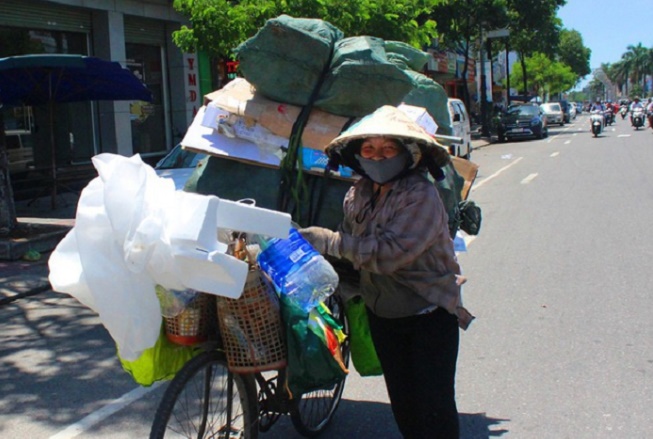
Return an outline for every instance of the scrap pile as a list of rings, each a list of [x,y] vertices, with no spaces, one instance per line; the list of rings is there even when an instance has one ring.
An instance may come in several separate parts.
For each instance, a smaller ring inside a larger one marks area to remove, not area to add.
[[[427,62],[429,55],[405,43],[366,36],[344,38],[343,33],[330,23],[318,19],[296,18],[283,15],[267,21],[257,34],[240,45],[236,50],[241,77],[223,88],[206,96],[205,103],[182,142],[185,148],[220,156],[228,156],[244,161],[281,167],[281,191],[287,192],[276,208],[287,211],[292,200],[296,206],[308,196],[302,174],[304,170],[326,169],[328,159],[321,151],[330,141],[359,118],[372,112],[381,106],[406,104],[426,110],[438,134],[452,135],[446,92],[438,83],[419,72]],[[352,177],[351,170],[341,168],[332,170],[342,177]]]

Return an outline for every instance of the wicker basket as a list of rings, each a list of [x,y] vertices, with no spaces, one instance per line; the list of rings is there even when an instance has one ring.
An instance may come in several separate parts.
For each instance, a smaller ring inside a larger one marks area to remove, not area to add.
[[[172,342],[180,345],[191,346],[207,340],[209,335],[211,322],[215,319],[215,296],[204,293],[199,293],[195,299],[178,315],[172,318],[164,318],[166,336]]]
[[[281,368],[286,365],[286,356],[285,345],[282,338],[279,302],[273,287],[258,268],[249,272],[242,296],[238,299],[232,299],[221,297],[217,297],[218,320],[229,367],[232,372],[239,373],[252,373]]]

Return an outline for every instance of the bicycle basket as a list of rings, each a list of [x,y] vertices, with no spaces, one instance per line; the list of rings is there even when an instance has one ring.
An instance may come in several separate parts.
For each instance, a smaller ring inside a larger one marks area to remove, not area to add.
[[[229,369],[236,373],[250,373],[283,368],[286,364],[286,352],[281,330],[279,301],[273,286],[257,267],[249,272],[242,296],[238,299],[219,297],[217,301],[218,319],[224,347],[228,362]]]
[[[187,307],[177,316],[170,318],[164,317],[165,325],[165,332],[168,340],[178,345],[191,346],[207,340],[209,335],[211,322],[215,319],[215,296],[205,293],[199,293],[195,299],[189,303]]]

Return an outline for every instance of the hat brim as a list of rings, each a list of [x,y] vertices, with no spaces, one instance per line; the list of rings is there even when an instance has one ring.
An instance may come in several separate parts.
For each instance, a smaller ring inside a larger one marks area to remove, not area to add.
[[[382,106],[373,113],[363,118],[329,143],[324,150],[327,155],[341,164],[348,166],[358,171],[358,164],[354,157],[355,151],[351,151],[351,147],[360,144],[360,141],[366,138],[379,136],[397,138],[407,148],[413,157],[412,169],[419,166],[424,157],[429,157],[439,167],[445,166],[451,161],[448,149],[440,144],[407,115],[397,107],[389,106]]]

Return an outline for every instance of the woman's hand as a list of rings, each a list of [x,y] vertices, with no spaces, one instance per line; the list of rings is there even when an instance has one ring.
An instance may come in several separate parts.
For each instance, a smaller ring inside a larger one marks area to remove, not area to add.
[[[314,226],[297,230],[320,254],[327,254],[339,258],[341,257],[340,250],[340,246],[341,238],[340,233],[332,231],[328,229]]]

